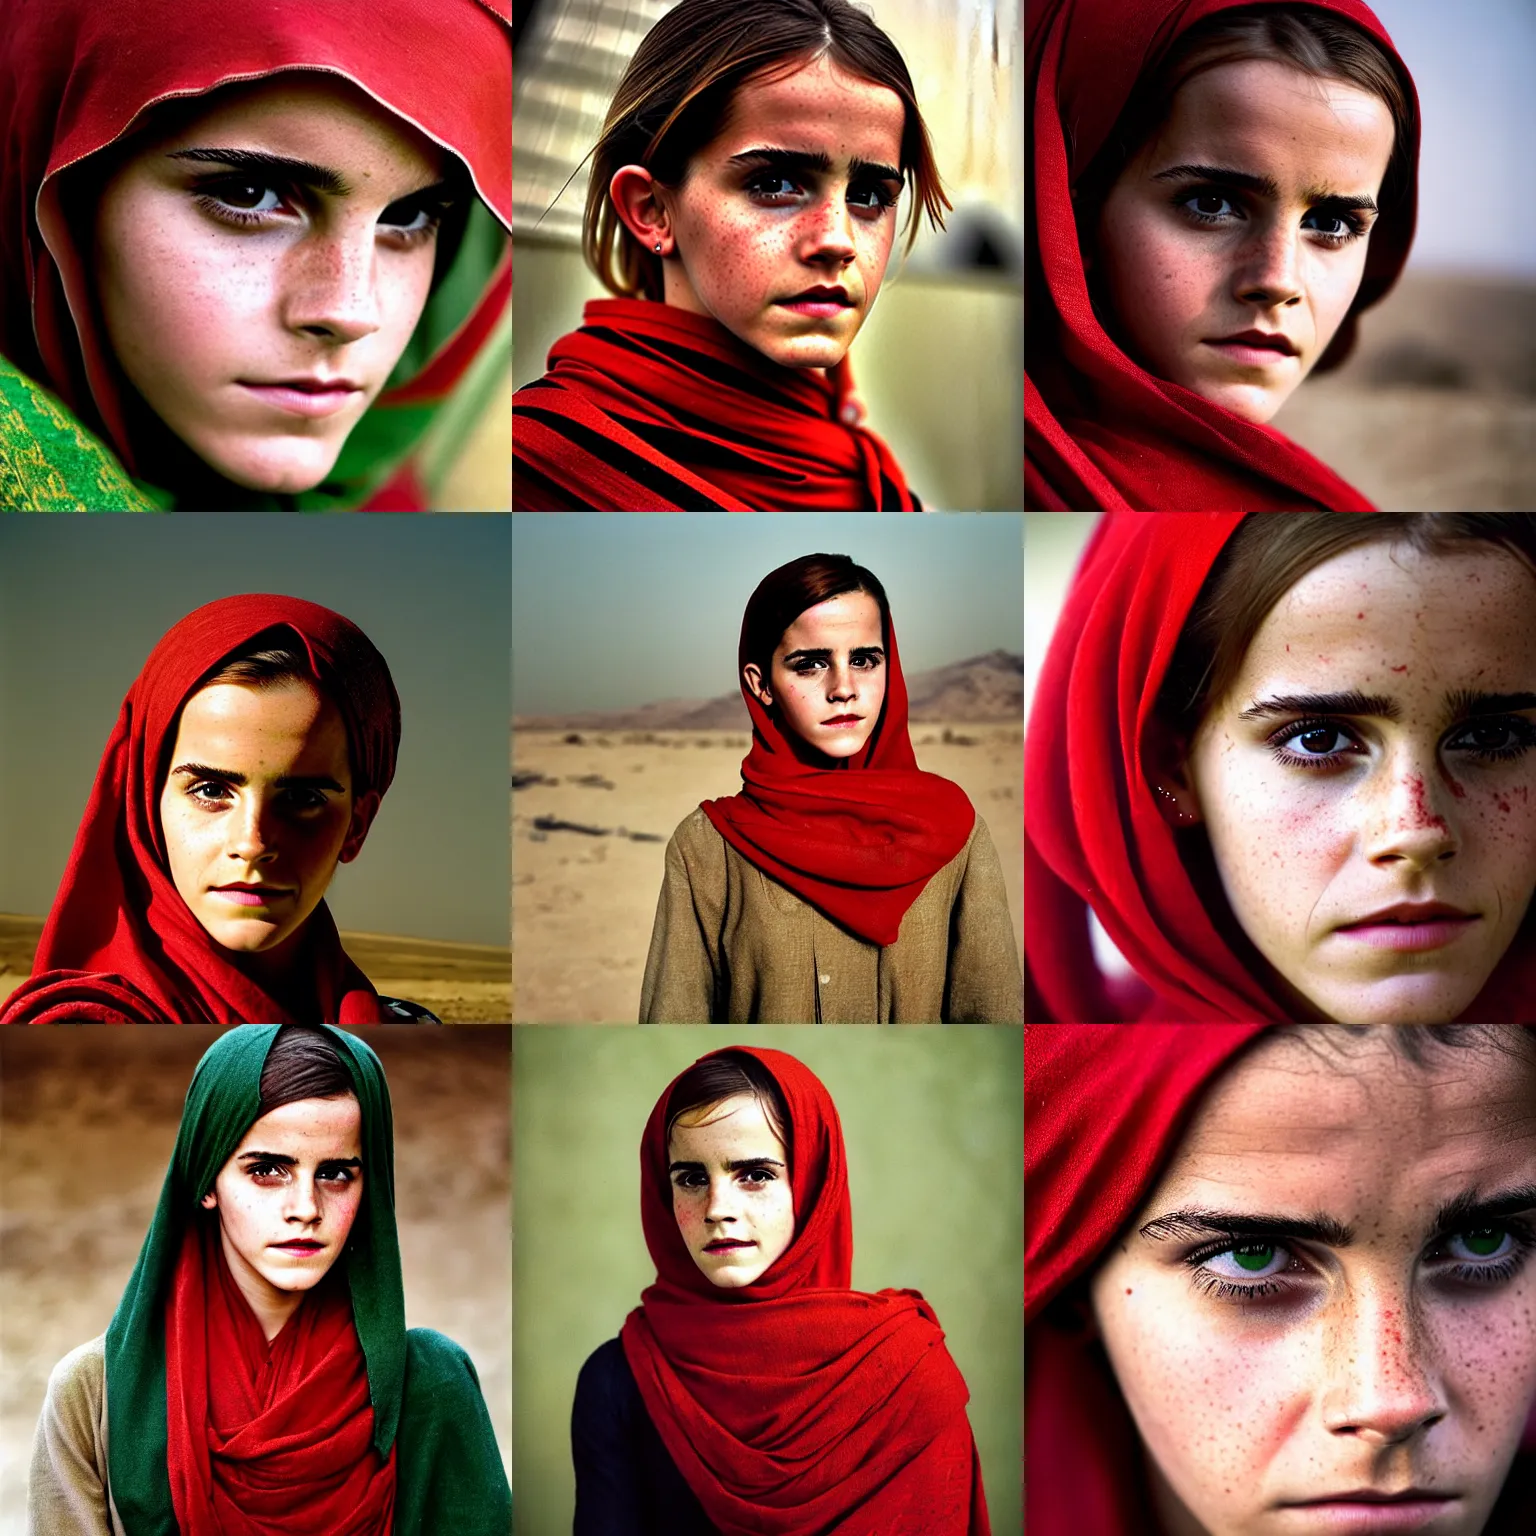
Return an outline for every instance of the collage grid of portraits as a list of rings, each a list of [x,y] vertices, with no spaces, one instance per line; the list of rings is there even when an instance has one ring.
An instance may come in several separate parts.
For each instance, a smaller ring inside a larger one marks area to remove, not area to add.
[[[379,0],[229,9],[207,0],[5,0],[0,103],[14,146],[1,168],[0,649],[0,1026],[0,1068],[0,1536],[991,1536],[1279,1536],[1359,1530],[1500,1536],[1533,1528],[1536,1480],[1536,513],[1396,510],[1282,410],[1304,380],[1374,364],[1368,313],[1398,290],[1420,218],[1421,93],[1380,16],[1358,0]]]

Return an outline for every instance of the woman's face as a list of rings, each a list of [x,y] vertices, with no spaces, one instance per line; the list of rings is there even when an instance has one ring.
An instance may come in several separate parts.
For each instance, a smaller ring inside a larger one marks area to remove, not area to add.
[[[183,131],[144,146],[109,178],[96,208],[95,273],[108,339],[127,379],[170,430],[213,469],[240,487],[288,494],[312,488],[328,475],[350,431],[383,387],[421,317],[432,279],[445,157],[435,145],[348,84],[321,72],[289,72],[264,83],[221,91],[211,109]]]
[[[1188,766],[1196,813],[1204,820],[1226,898],[1247,936],[1288,986],[1321,1017],[1353,1023],[1451,1022],[1468,1009],[1515,938],[1536,887],[1536,574],[1519,556],[1478,543],[1452,555],[1423,556],[1379,541],[1342,553],[1306,574],[1263,620],[1230,693],[1207,713],[1191,745]]]
[[[294,1101],[257,1118],[217,1176],[213,1191],[202,1198],[202,1207],[218,1210],[223,1250],[232,1275],[259,1315],[289,1310],[324,1277],[344,1251],[362,1200],[361,1109],[355,1096]]]
[[[1342,81],[1318,78],[1277,62],[1247,61],[1214,66],[1192,77],[1176,92],[1169,118],[1117,178],[1101,209],[1090,259],[1110,304],[1117,337],[1141,366],[1254,422],[1267,423],[1317,362],[1345,317],[1361,281],[1378,192],[1395,142],[1391,114],[1380,97]],[[1284,349],[1220,345],[1223,340],[1252,330],[1283,339]]]
[[[267,689],[231,683],[209,685],[192,696],[184,707],[160,800],[160,817],[173,883],[192,914],[219,946],[246,955],[269,954],[296,936],[324,895],[338,864],[357,857],[378,804],[376,793],[354,799],[345,724],[335,704],[311,683],[288,680]]]
[[[794,1212],[787,1153],[754,1095],[742,1094],[681,1116],[671,1130],[668,1155],[674,1214],[692,1260],[711,1283],[720,1288],[743,1288],[759,1278],[788,1248],[794,1236]]]
[[[800,738],[829,758],[847,759],[863,748],[880,717],[886,693],[886,659],[880,610],[876,599],[865,592],[849,592],[806,609],[785,632],[773,654],[768,682],[756,664],[747,663],[742,671],[749,688],[765,706],[777,705],[784,723]]]
[[[1515,1454],[1536,1383],[1536,1065],[1518,1046],[1430,1047],[1424,1067],[1399,1061],[1381,1037],[1324,1048],[1281,1037],[1252,1048],[1209,1091],[1165,1176],[1092,1282],[1092,1302],[1109,1360],[1140,1434],[1167,1536],[1297,1536],[1356,1530],[1473,1536],[1482,1530]],[[1412,1488],[1425,1498],[1397,1509],[1337,1503],[1340,1495],[1399,1495]]]
[[[738,89],[721,132],[692,157],[681,188],[657,192],[671,219],[664,262],[666,303],[717,319],[738,338],[782,366],[826,368],[842,360],[879,293],[896,229],[905,108],[895,91],[843,73],[823,57],[778,80],[749,80]]]

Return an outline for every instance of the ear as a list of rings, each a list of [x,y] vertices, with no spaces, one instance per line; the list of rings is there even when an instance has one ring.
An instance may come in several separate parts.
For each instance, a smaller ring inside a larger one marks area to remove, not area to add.
[[[381,795],[371,790],[355,802],[346,838],[339,856],[339,863],[349,863],[358,856],[381,802]]]
[[[217,1198],[215,1192],[210,1192],[201,1198],[200,1204],[202,1208],[212,1210],[217,1208]]]
[[[1175,730],[1155,714],[1149,722],[1143,739],[1142,758],[1143,769],[1163,819],[1178,831],[1197,824],[1204,820],[1197,788],[1189,770],[1190,738]]]
[[[742,675],[753,695],[766,707],[771,707],[773,702],[770,688],[763,678],[760,668],[754,663],[749,662],[743,666]]]
[[[638,165],[620,167],[611,179],[609,193],[620,219],[645,251],[667,257],[675,252],[670,216],[658,184],[650,171]]]

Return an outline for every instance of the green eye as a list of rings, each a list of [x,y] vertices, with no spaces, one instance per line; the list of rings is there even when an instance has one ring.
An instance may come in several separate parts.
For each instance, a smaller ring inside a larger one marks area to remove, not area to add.
[[[1467,1251],[1477,1258],[1490,1257],[1501,1248],[1507,1235],[1503,1229],[1489,1228],[1459,1234],[1460,1241]]]
[[[1229,1251],[1238,1267],[1249,1272],[1257,1272],[1268,1268],[1274,1261],[1276,1249],[1272,1246],[1248,1245],[1241,1247],[1235,1247]]]

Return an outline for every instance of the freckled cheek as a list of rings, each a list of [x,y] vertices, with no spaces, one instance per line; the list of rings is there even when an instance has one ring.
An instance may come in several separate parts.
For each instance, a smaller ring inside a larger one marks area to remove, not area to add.
[[[1526,1280],[1523,1299],[1498,1308],[1467,1309],[1451,1318],[1437,1342],[1441,1358],[1449,1363],[1447,1388],[1463,1409],[1469,1429],[1479,1439],[1507,1437],[1510,1426],[1522,1422],[1522,1412],[1536,1397],[1536,1280]]]

